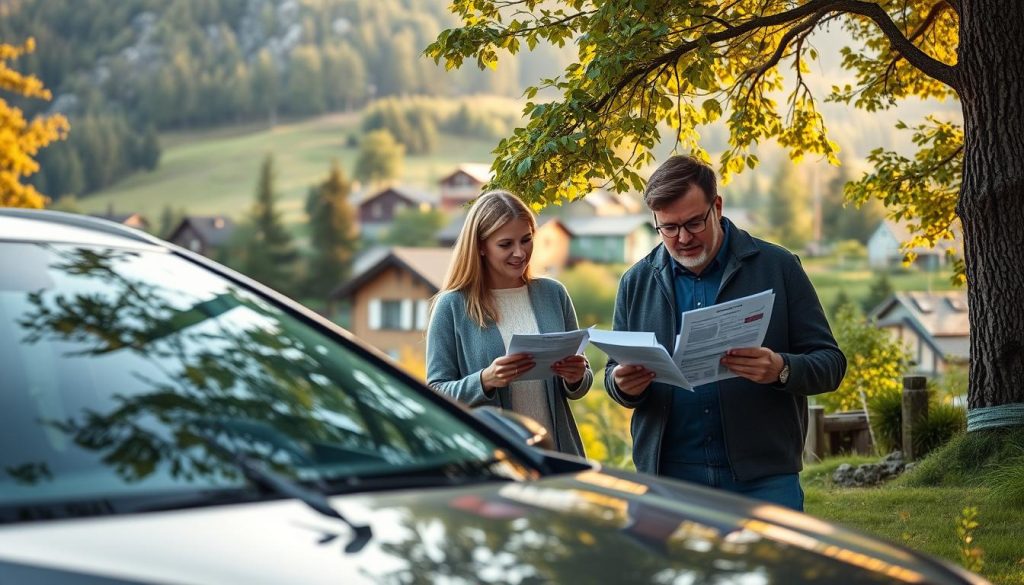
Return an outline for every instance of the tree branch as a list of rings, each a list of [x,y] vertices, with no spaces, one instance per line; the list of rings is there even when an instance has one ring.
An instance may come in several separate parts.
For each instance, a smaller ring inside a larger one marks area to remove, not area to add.
[[[787,11],[751,19],[722,31],[706,35],[696,40],[686,42],[657,58],[627,71],[615,86],[590,105],[591,111],[600,111],[606,103],[637,78],[646,76],[666,63],[674,62],[703,44],[713,44],[734,39],[744,34],[758,29],[789,24],[812,15],[817,17],[808,20],[816,24],[822,16],[815,13],[842,12],[864,16],[874,21],[889,41],[892,48],[924,74],[945,84],[958,91],[959,87],[955,73],[955,66],[951,66],[934,59],[919,49],[903,34],[885,11],[878,4],[856,0],[812,0],[807,3]],[[955,0],[946,0],[952,8],[956,10]]]

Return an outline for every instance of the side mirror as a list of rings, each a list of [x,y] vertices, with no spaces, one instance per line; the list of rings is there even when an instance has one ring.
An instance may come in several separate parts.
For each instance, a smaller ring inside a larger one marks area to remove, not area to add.
[[[497,432],[516,442],[524,443],[529,446],[547,450],[555,450],[555,443],[554,438],[543,425],[531,418],[512,411],[490,406],[482,406],[476,408],[472,411],[476,417]]]

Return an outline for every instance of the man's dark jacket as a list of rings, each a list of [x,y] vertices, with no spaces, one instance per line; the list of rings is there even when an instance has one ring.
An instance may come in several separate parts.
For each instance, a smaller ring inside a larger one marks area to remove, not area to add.
[[[799,472],[802,468],[802,453],[807,424],[807,396],[836,390],[845,375],[846,361],[831,332],[819,300],[797,257],[782,247],[755,238],[723,219],[730,231],[726,263],[716,303],[751,295],[770,289],[775,293],[773,312],[763,345],[787,358],[791,374],[786,384],[760,384],[738,377],[718,382],[727,455],[736,479],[745,481],[772,475]],[[659,342],[672,354],[679,316],[676,311],[671,258],[663,243],[625,273],[619,285],[614,314],[614,330],[654,332]],[[658,474],[663,437],[675,393],[687,391],[661,383],[652,383],[643,394],[634,398],[619,392],[611,373],[617,363],[610,359],[606,369],[605,386],[613,400],[634,410],[631,425],[634,464],[639,472]]]

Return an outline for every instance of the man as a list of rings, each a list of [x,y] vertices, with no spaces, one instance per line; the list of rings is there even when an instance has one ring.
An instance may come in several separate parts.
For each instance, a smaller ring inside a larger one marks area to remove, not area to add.
[[[807,421],[807,396],[836,390],[845,374],[846,361],[831,332],[814,289],[795,255],[783,248],[750,236],[722,216],[722,198],[718,195],[714,170],[692,157],[672,156],[652,175],[645,191],[645,202],[652,211],[663,242],[626,272],[620,283],[614,313],[614,330],[654,332],[659,342],[672,352],[683,312],[773,289],[776,298],[763,347],[733,349],[720,362],[739,377],[700,386],[692,392],[652,380],[655,375],[640,364],[619,364],[609,359],[605,379],[606,389],[615,401],[634,410],[631,425],[634,463],[639,471],[704,484],[802,510],[804,496],[798,480]]]

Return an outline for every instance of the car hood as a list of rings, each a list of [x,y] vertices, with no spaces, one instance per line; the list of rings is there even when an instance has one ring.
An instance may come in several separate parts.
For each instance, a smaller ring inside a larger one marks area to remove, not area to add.
[[[342,521],[319,515],[295,499],[131,515],[28,523],[0,527],[0,577],[10,577],[12,582],[113,583],[331,583],[532,583],[536,582],[677,583],[964,583],[960,575],[932,560],[785,509],[671,481],[613,471],[594,470],[529,482],[486,483],[469,486],[337,496],[329,500],[351,522],[369,524],[374,537],[357,553],[344,550],[353,533]]]

